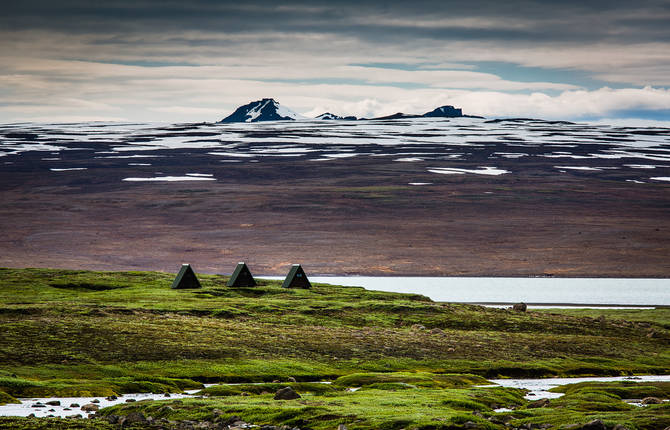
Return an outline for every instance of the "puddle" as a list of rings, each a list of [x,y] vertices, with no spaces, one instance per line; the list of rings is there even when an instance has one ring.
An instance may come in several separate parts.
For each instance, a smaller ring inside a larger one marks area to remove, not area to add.
[[[563,385],[572,384],[583,382],[602,382],[625,381],[639,382],[662,381],[666,382],[670,381],[670,375],[647,375],[643,376],[602,377],[557,378],[523,379],[491,379],[490,381],[499,386],[530,390],[524,397],[529,400],[537,400],[543,398],[553,399],[563,396],[563,393],[557,393],[548,391],[549,389]]]

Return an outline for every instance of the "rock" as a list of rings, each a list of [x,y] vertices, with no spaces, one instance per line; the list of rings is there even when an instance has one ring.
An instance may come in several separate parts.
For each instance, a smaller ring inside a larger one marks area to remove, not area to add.
[[[170,412],[174,411],[174,409],[172,407],[168,406],[162,406],[159,410],[158,408],[157,414],[162,415],[164,415]]]
[[[479,426],[475,423],[471,421],[467,421],[463,424],[463,428],[466,429],[477,429],[478,427]]]
[[[80,414],[75,414],[77,415],[70,415],[66,416],[66,418],[71,419],[81,419],[84,417]]]
[[[348,430],[347,426],[343,424],[339,424],[337,430]]]
[[[542,408],[546,407],[550,404],[550,400],[546,398],[542,398],[542,399],[537,400],[527,405],[527,408]]]
[[[126,416],[124,421],[123,424],[126,425],[138,424],[145,423],[147,420],[145,416],[140,412],[132,412]]]
[[[274,397],[274,400],[289,400],[293,399],[302,398],[301,397],[297,392],[296,393],[292,387],[285,387],[278,390],[277,391]]]
[[[220,409],[213,409],[212,412],[211,412],[214,417],[218,417],[223,415],[225,413]]]
[[[599,419],[595,419],[585,424],[580,427],[580,430],[607,430],[607,428],[603,422],[603,421]]]
[[[81,405],[81,410],[85,412],[94,412],[99,410],[99,406],[95,404],[91,403],[90,403],[82,406]]]
[[[621,424],[617,424],[611,429],[614,430],[629,430],[628,428]]]
[[[71,408],[67,407],[63,408],[64,411],[68,411],[73,410]]]
[[[34,408],[44,408],[47,406],[39,402],[32,404],[31,407]]]
[[[61,404],[61,402],[56,400],[52,400],[54,401],[49,401],[45,403],[46,405],[55,406],[60,406]]]
[[[647,397],[642,399],[641,403],[644,405],[659,404],[663,403],[662,400],[656,397]]]
[[[97,399],[95,399],[90,402],[96,404],[100,403],[101,402]]]
[[[242,421],[241,417],[237,416],[232,416],[222,423],[225,425],[230,426],[234,424],[236,422]]]
[[[445,335],[445,333],[442,329],[438,328],[434,328],[430,330],[431,335],[432,334],[439,335]]]
[[[55,412],[55,409],[50,409],[47,411],[51,412]]]
[[[290,376],[287,378],[289,382],[293,382],[293,383],[297,382],[295,378],[291,376]]]
[[[130,398],[128,399],[126,399],[125,402],[127,403],[136,402],[136,399]]]
[[[243,396],[249,396],[251,395],[247,392],[241,392],[240,395]]]
[[[426,328],[426,327],[420,324],[415,324],[411,326],[412,331],[413,330],[425,330]]]
[[[280,383],[280,381],[278,380],[273,380],[272,383]]]
[[[164,393],[164,397],[168,398],[172,396],[171,395],[170,393]]]
[[[514,304],[512,308],[514,311],[525,312],[527,311],[527,306],[525,303],[522,302]]]
[[[109,401],[117,400],[118,397],[114,395],[106,397],[106,400]]]
[[[115,424],[118,423],[118,422],[121,417],[120,417],[117,415],[111,414],[103,418],[111,424]]]

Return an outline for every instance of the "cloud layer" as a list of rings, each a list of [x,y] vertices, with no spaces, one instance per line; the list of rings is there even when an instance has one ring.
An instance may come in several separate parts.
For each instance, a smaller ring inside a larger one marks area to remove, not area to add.
[[[0,121],[34,120],[38,121],[77,118],[183,121],[218,120],[242,103],[262,97],[274,97],[300,113],[317,114],[323,111],[370,116],[397,112],[423,112],[443,103],[461,106],[468,113],[490,116],[537,116],[566,119],[613,117],[623,115],[663,117],[670,109],[670,3],[662,1],[533,2],[529,1],[417,2],[388,1],[383,3],[306,1],[283,2],[257,1],[242,3],[198,0],[193,2],[121,1],[100,3],[80,0],[46,1],[31,0],[7,4],[0,20]]]

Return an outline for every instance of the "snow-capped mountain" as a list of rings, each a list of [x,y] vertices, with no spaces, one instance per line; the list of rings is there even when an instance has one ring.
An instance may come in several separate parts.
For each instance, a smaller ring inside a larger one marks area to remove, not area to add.
[[[239,107],[230,115],[219,122],[221,123],[252,122],[307,119],[309,119],[282,106],[275,100],[270,97],[261,99]],[[422,115],[401,113],[373,118],[373,120],[383,120],[406,119],[426,117],[439,117],[452,118],[461,117],[482,118],[469,115],[463,115],[462,109],[454,107],[450,105],[444,105]],[[341,116],[333,114],[328,111],[314,118],[317,120],[357,120],[358,118],[354,116]],[[361,120],[369,118],[360,118]]]
[[[265,98],[239,107],[230,115],[219,122],[223,123],[250,122],[289,120],[303,119],[304,117],[282,106],[272,98]]]
[[[322,114],[315,117],[315,119],[322,120],[355,120],[358,119],[354,116],[348,116],[344,117],[333,114],[329,112],[327,112]]]

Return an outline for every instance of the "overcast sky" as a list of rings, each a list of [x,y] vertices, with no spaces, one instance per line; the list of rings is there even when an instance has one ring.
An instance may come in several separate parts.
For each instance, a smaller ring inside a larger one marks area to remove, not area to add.
[[[397,112],[422,113],[447,103],[463,108],[465,113],[495,117],[524,116],[561,119],[637,118],[670,121],[670,0],[602,1],[573,0],[553,1],[362,1],[177,1],[5,0],[0,17],[0,122],[34,121],[122,120],[179,122],[220,120],[241,104],[267,96],[304,115],[314,116],[323,112],[362,116],[383,115]]]

